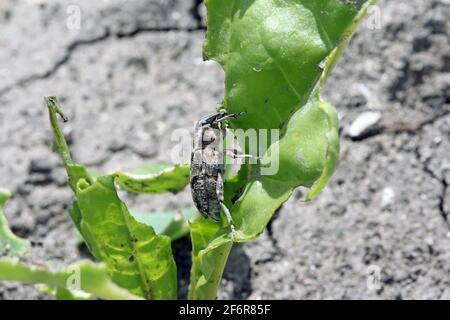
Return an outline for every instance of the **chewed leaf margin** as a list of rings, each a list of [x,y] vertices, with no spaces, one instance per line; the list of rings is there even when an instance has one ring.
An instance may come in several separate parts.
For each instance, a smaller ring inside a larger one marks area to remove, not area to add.
[[[20,257],[27,253],[30,249],[30,245],[29,241],[20,238],[13,234],[9,227],[8,222],[4,214],[4,206],[11,196],[10,192],[4,189],[0,188],[0,257]]]
[[[116,178],[115,180],[118,186],[123,190],[131,193],[142,194],[159,194],[168,192],[177,193],[183,190],[189,182],[190,166],[185,164],[182,164],[171,167],[167,166],[163,169],[157,172],[152,172],[152,170],[148,173],[144,170],[137,173],[118,172],[114,174]]]

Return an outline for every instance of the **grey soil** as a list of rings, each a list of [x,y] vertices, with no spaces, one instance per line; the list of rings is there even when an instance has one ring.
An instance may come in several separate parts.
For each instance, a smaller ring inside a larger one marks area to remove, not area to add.
[[[339,109],[342,120],[342,163],[328,187],[311,205],[302,202],[303,191],[299,190],[283,208],[259,240],[235,248],[231,255],[219,297],[225,299],[450,299],[450,231],[448,217],[450,210],[450,26],[450,2],[445,0],[386,1],[381,1],[381,29],[372,30],[368,24],[361,28],[328,83],[324,96]],[[192,128],[194,121],[214,110],[223,96],[223,73],[216,63],[202,61],[201,49],[204,38],[203,9],[196,0],[82,1],[69,1],[81,6],[81,30],[67,30],[67,1],[37,1],[45,4],[10,0],[0,2],[0,182],[15,195],[5,210],[14,232],[33,241],[33,259],[38,262],[61,261],[68,263],[89,257],[76,235],[67,213],[73,199],[60,159],[50,151],[51,134],[42,98],[46,95],[58,95],[71,121],[64,128],[76,160],[102,172],[118,169],[130,169],[146,163],[166,161],[172,145],[170,134],[172,128]],[[183,208],[191,205],[189,190],[177,196],[126,198],[131,208],[150,211]],[[382,115],[381,123],[366,135],[352,141],[345,133],[357,116],[369,110],[378,110]],[[49,298],[31,286],[1,283],[0,299],[45,299]],[[185,297],[189,271],[189,241],[182,240],[174,244],[180,273],[180,296]],[[381,287],[376,291],[366,285],[370,269],[381,271]]]

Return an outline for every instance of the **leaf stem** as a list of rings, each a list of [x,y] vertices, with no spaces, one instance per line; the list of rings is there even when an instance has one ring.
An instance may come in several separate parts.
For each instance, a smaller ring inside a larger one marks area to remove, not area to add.
[[[64,114],[58,102],[57,98],[53,96],[49,96],[44,98],[46,103],[49,110],[49,116],[52,129],[55,138],[55,142],[58,149],[58,151],[62,158],[66,167],[72,164],[74,164],[72,159],[70,153],[67,143],[61,130],[58,123],[57,116],[58,114],[62,118],[64,122],[68,122],[68,118]]]
[[[71,188],[76,192],[76,186],[79,181],[83,179],[88,183],[91,184],[93,183],[93,179],[88,172],[84,167],[77,164],[73,161],[65,138],[63,133],[58,123],[57,114],[62,118],[65,123],[69,120],[64,114],[58,102],[57,98],[53,96],[49,96],[44,98],[49,111],[49,117],[54,137],[55,144],[58,152],[62,159],[67,172],[69,177],[69,183]]]
[[[198,254],[200,255],[196,259],[202,260],[200,264],[193,264],[193,269],[191,275],[191,286],[189,290],[189,300],[216,300],[220,286],[224,270],[233,245],[231,241],[227,243],[223,244],[218,248],[212,249],[207,248]],[[195,270],[195,265],[199,266],[203,264],[208,265],[205,261],[207,259],[212,259],[210,266],[213,269],[209,272],[203,272],[206,270]]]

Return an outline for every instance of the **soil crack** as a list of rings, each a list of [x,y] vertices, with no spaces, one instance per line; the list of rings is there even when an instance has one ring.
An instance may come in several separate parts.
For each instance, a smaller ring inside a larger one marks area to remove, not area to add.
[[[421,155],[419,150],[417,146],[414,151],[416,158],[422,165],[423,171],[440,184],[442,188],[442,190],[439,196],[439,204],[438,206],[440,215],[443,219],[448,227],[450,228],[450,222],[448,219],[448,213],[445,208],[446,202],[446,194],[448,190],[449,186],[447,181],[446,181],[445,177],[439,177],[429,166],[429,159],[424,161],[421,160]]]
[[[131,38],[143,33],[181,32],[186,32],[190,33],[204,31],[207,29],[200,23],[198,26],[189,28],[175,27],[163,27],[159,28],[157,27],[153,28],[139,27],[129,32],[119,32],[112,34],[110,30],[106,29],[100,36],[94,38],[82,40],[76,40],[68,45],[63,56],[59,59],[47,70],[41,73],[33,74],[25,77],[12,84],[0,89],[0,97],[6,94],[16,87],[21,87],[36,81],[50,78],[64,65],[69,61],[76,50],[82,47],[97,43],[108,39],[112,37],[123,38]]]
[[[73,54],[78,48],[102,41],[110,37],[110,32],[107,28],[102,35],[91,39],[77,40],[69,44],[65,51],[64,55],[59,59],[47,70],[42,73],[33,74],[17,81],[14,83],[0,90],[0,96],[4,95],[10,91],[14,88],[19,86],[19,87],[27,85],[35,81],[47,79],[51,77],[64,65],[70,60]]]
[[[117,32],[116,35],[117,38],[131,38],[136,36],[142,33],[152,33],[175,32],[184,32],[191,33],[200,31],[204,31],[207,29],[206,28],[202,26],[197,26],[199,27],[138,27],[135,29],[131,31],[127,32]]]

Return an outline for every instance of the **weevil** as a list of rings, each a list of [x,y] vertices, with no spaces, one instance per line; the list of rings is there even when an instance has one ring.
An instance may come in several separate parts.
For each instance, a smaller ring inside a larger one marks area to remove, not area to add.
[[[220,221],[220,213],[223,211],[231,228],[232,240],[235,241],[236,232],[233,220],[229,210],[224,203],[224,154],[220,149],[220,145],[226,135],[225,120],[242,116],[245,113],[231,114],[227,114],[224,110],[202,119],[197,122],[194,130],[193,147],[191,157],[191,162],[190,183],[193,200],[195,205],[204,218]],[[235,158],[247,157],[247,155],[238,155],[234,151],[231,156]]]

